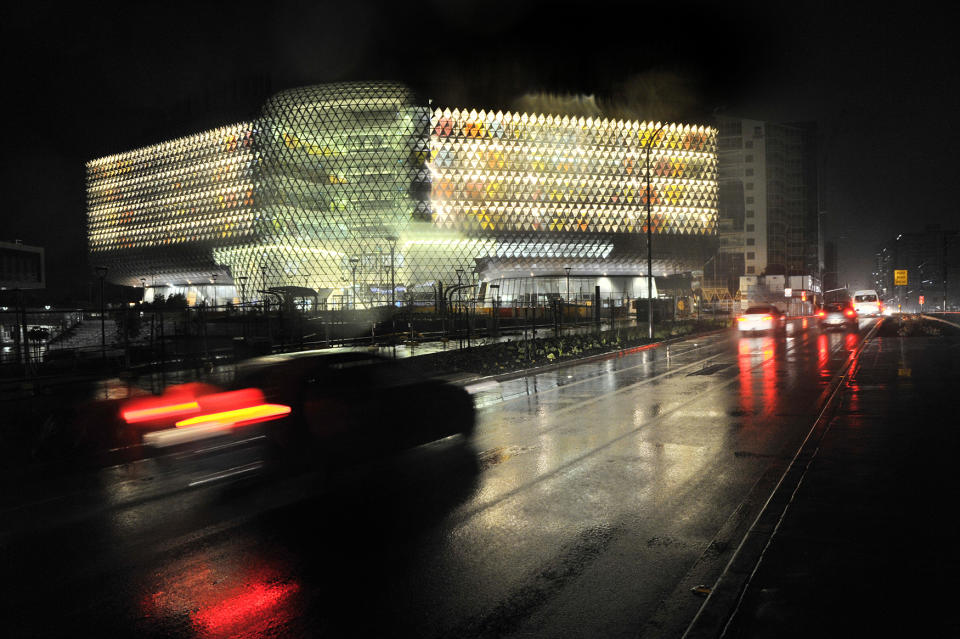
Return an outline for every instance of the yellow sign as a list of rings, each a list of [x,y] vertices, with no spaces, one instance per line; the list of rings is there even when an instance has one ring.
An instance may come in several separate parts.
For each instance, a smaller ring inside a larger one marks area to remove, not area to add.
[[[908,270],[894,270],[894,283],[896,286],[907,285],[908,281]]]

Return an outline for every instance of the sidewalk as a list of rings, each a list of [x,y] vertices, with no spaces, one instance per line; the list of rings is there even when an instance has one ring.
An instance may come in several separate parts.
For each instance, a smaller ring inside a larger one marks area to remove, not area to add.
[[[865,637],[880,636],[937,637],[960,636],[960,617],[955,602],[960,584],[960,552],[958,548],[956,457],[960,442],[957,401],[960,396],[960,337],[877,337],[866,344],[835,399],[834,409],[798,456],[794,479],[783,482],[750,534],[769,540],[751,551],[737,553],[684,637]]]

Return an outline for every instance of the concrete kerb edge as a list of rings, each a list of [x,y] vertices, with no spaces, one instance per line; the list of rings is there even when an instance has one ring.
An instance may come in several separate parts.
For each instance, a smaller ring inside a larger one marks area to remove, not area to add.
[[[672,338],[664,340],[584,357],[565,360],[540,366],[493,375],[471,377],[455,380],[457,384],[466,385],[487,382],[501,382],[550,371],[563,367],[618,357],[630,354],[692,339],[706,337],[727,332],[729,328],[724,328],[706,332]]]
[[[883,319],[880,320],[871,329],[856,350],[833,377],[829,394],[814,423],[772,491],[698,611],[682,635],[681,639],[711,639],[723,637],[729,624],[736,614],[745,592],[763,557],[764,552],[771,542],[777,527],[802,479],[810,456],[809,445],[818,445],[826,431],[828,422],[834,411],[836,398],[850,367],[868,342],[874,337]],[[818,430],[822,431],[819,437],[812,437]],[[772,519],[777,525],[769,525]]]

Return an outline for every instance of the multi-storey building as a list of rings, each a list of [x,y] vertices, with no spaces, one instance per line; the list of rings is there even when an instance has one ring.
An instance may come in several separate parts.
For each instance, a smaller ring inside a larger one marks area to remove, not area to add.
[[[405,86],[386,83],[341,83],[283,91],[269,99],[255,120],[88,162],[88,227],[92,261],[106,268],[110,282],[187,292],[191,299],[212,295],[252,298],[267,288],[300,287],[372,304],[457,283],[497,282],[505,299],[535,291],[563,294],[572,276],[575,290],[598,283],[629,298],[645,295],[647,213],[651,222],[653,275],[698,269],[715,247],[717,218],[716,131],[710,127],[553,115],[429,108]]]
[[[905,312],[919,311],[919,296],[924,295],[924,309],[955,310],[960,307],[960,233],[956,230],[946,230],[938,225],[930,225],[921,233],[903,233],[883,244],[875,255],[874,286],[881,298],[887,301],[889,307],[895,310],[898,306]],[[907,270],[907,283],[904,287],[895,284],[894,270]]]
[[[24,245],[19,241],[14,242],[0,242],[0,290],[13,289],[40,289],[45,288],[45,270],[44,249],[40,247]]]
[[[811,124],[779,124],[747,119],[721,117],[718,124],[718,168],[720,247],[717,259],[728,281],[742,275],[761,275],[812,276],[818,279],[822,268],[819,245],[821,235],[818,226],[818,180],[815,127]]]

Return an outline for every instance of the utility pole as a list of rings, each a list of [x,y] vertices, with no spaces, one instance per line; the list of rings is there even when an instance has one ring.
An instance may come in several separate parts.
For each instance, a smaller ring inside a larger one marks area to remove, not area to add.
[[[108,269],[104,266],[97,266],[95,269],[99,279],[100,287],[100,312],[101,334],[101,351],[102,359],[105,359],[105,329],[104,306],[104,279]]]
[[[651,190],[650,151],[652,143],[660,132],[664,129],[665,125],[660,125],[644,144],[645,152],[646,182],[646,224],[647,246],[647,281],[648,303],[648,339],[653,340],[653,321],[652,280],[653,276],[652,271],[652,236],[651,213]]]

